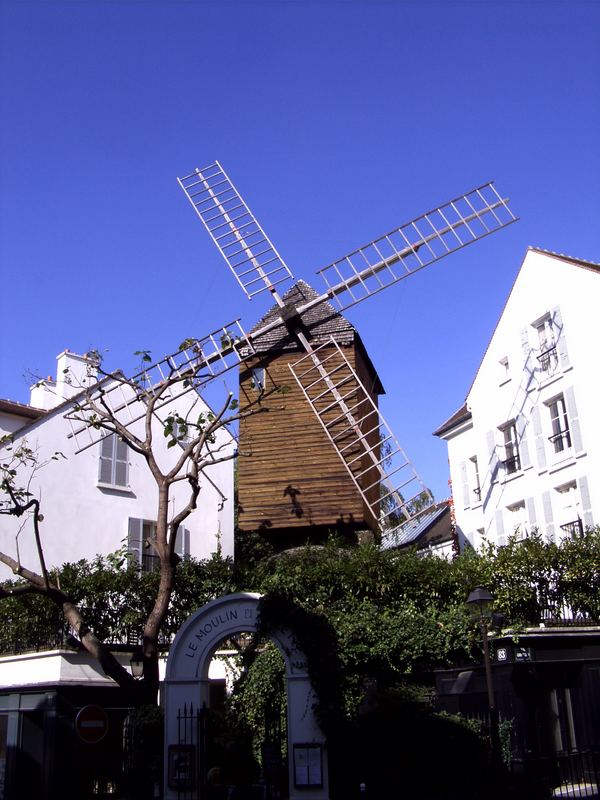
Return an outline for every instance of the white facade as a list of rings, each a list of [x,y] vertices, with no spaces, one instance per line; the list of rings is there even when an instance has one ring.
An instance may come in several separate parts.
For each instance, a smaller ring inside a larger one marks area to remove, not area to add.
[[[15,447],[24,442],[35,451],[41,468],[31,477],[31,468],[22,468],[16,484],[22,485],[31,478],[30,490],[40,501],[44,518],[41,527],[46,564],[50,567],[110,553],[126,546],[141,560],[154,552],[142,543],[156,519],[158,494],[154,480],[143,458],[113,437],[77,453],[76,441],[68,436],[72,428],[65,417],[76,390],[62,379],[66,366],[73,376],[85,360],[67,351],[58,357],[58,381],[46,381],[32,390],[33,401],[50,410],[35,420],[23,416],[20,428],[15,431],[16,404],[5,414],[0,404],[0,431],[12,433]],[[201,488],[197,508],[185,522],[185,530],[178,542],[177,552],[205,559],[219,548],[224,556],[233,556],[233,460],[212,465],[201,478]],[[39,571],[39,562],[30,524],[6,515],[0,515],[0,549],[35,571]],[[157,421],[154,439],[154,453],[163,472],[170,467],[181,452],[179,447],[168,448],[161,424]],[[196,393],[190,392],[160,410],[163,417],[175,411],[184,416],[192,406],[195,417],[208,409]],[[173,514],[184,506],[190,493],[186,480],[172,486],[170,502]],[[236,443],[226,430],[220,429],[216,441],[231,453]],[[4,578],[9,577],[10,571],[0,564]],[[55,452],[63,453],[64,458],[50,459]],[[9,453],[0,449],[0,455],[5,462]]]
[[[486,539],[502,546],[510,536],[525,537],[535,529],[548,540],[557,541],[600,522],[600,418],[597,412],[600,383],[594,326],[600,304],[600,265],[531,248],[527,254],[462,409],[439,428],[436,434],[447,441],[458,535],[478,549]]]

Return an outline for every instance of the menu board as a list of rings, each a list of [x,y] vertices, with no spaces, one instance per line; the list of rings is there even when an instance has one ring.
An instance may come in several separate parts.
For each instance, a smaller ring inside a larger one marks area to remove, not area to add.
[[[296,787],[320,787],[323,785],[322,764],[322,744],[307,743],[305,744],[294,744],[293,748],[294,760],[294,783]]]

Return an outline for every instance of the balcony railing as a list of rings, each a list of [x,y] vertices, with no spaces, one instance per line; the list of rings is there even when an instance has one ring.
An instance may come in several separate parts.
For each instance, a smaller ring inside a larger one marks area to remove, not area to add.
[[[577,519],[571,522],[564,524],[560,526],[563,531],[572,539],[578,538],[583,536],[583,524],[581,519],[577,517]]]
[[[541,372],[545,373],[549,376],[553,375],[558,364],[558,358],[556,345],[553,345],[542,352],[537,356]]]
[[[565,450],[571,448],[571,440],[570,431],[567,429],[558,432],[549,437],[549,441],[553,444],[555,453],[563,452]]]
[[[502,463],[506,474],[511,474],[519,471],[521,467],[520,464],[520,459],[518,453],[505,459]]]

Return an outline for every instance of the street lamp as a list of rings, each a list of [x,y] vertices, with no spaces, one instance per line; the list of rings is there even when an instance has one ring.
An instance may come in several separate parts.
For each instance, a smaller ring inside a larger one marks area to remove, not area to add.
[[[496,705],[488,639],[488,631],[492,616],[492,604],[494,597],[486,588],[478,586],[469,595],[466,602],[473,619],[479,623],[483,647],[486,682],[490,720],[491,755],[494,766],[499,766],[501,762],[499,732],[499,724],[498,711]]]
[[[132,677],[135,679],[140,679],[143,675],[143,667],[144,665],[142,652],[140,650],[136,650],[132,655],[130,661]]]

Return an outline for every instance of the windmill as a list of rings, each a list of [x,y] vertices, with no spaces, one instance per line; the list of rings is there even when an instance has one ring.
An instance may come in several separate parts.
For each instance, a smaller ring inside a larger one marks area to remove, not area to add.
[[[285,369],[296,397],[301,397],[319,437],[315,447],[322,452],[326,447],[341,470],[324,492],[348,502],[341,485],[350,486],[361,507],[354,525],[383,529],[391,534],[432,502],[429,493],[381,414],[377,405],[378,380],[366,353],[346,348],[340,338],[341,312],[369,298],[449,254],[511,224],[517,219],[490,182],[455,198],[336,260],[317,273],[325,286],[317,292],[302,281],[285,290],[295,280],[289,268],[252,213],[218,161],[177,181],[248,299],[267,292],[275,307],[248,333],[238,319],[199,339],[187,340],[179,350],[143,370],[140,379],[148,386],[159,386],[168,374],[194,374],[194,387],[201,390],[210,380],[236,366],[241,368],[241,389],[253,387],[261,401],[265,399],[264,364],[271,365],[273,352],[285,352]],[[108,389],[102,401],[130,424],[141,417],[135,395],[127,397]],[[300,491],[291,481],[284,489],[286,513],[293,515],[289,522],[298,526],[307,525]],[[259,487],[262,476],[277,471],[278,451],[272,452],[270,468],[250,474],[247,482]],[[82,449],[103,436],[85,425],[73,430],[75,437],[86,432],[90,440]],[[260,493],[248,493],[252,504],[261,505]],[[289,388],[279,377],[277,389]],[[263,528],[274,525],[271,519],[265,518]],[[257,518],[250,515],[250,526],[256,526]],[[286,484],[286,474],[279,476],[279,483]],[[246,434],[240,429],[240,447]]]

